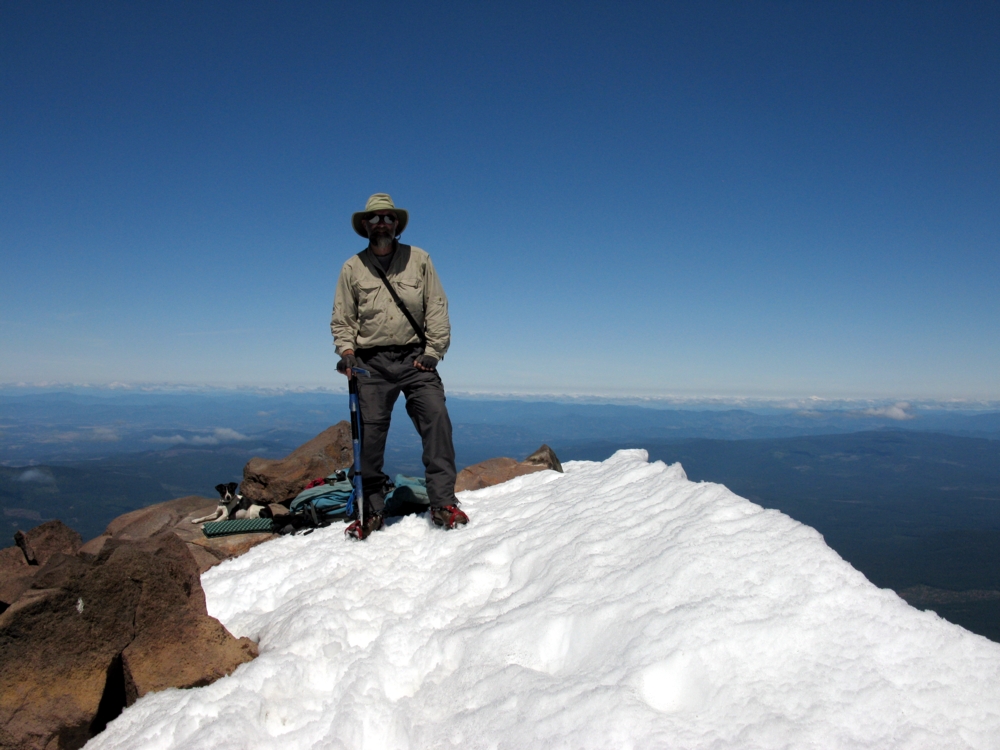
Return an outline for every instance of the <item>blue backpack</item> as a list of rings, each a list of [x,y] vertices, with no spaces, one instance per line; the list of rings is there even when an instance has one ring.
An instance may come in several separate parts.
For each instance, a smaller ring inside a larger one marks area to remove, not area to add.
[[[302,516],[311,526],[322,526],[339,519],[346,519],[353,510],[353,485],[342,470],[326,477],[327,483],[302,491],[292,500],[289,509],[292,516]]]
[[[354,486],[342,470],[326,477],[326,483],[300,492],[292,501],[289,508],[293,520],[289,518],[292,528],[325,526],[337,520],[347,520],[354,515]],[[430,506],[425,479],[397,474],[394,479],[394,487],[385,497],[385,515],[391,517],[423,512]]]

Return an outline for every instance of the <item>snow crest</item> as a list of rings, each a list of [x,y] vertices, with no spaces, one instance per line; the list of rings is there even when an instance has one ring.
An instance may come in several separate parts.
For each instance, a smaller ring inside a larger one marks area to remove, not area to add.
[[[776,511],[763,509],[716,484],[689,482],[679,464],[649,463],[645,450],[620,451],[604,462],[567,462],[563,475],[548,470],[460,496],[472,522],[464,529],[443,533],[423,517],[404,517],[363,543],[345,541],[341,525],[263,545],[203,575],[209,610],[235,634],[259,641],[260,657],[208,687],[149,694],[127,710],[86,747],[163,749],[448,748],[991,748],[1000,736],[1000,646],[908,605],[890,591],[878,589],[830,549],[817,532]]]

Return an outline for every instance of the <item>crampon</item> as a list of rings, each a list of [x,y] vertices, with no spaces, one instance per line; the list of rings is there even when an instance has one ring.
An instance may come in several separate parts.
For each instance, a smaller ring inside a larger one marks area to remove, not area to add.
[[[373,532],[381,529],[384,525],[382,513],[369,512],[365,514],[364,522],[357,520],[353,521],[345,530],[345,535],[358,540],[364,540]]]
[[[441,526],[447,529],[452,529],[459,525],[464,525],[468,523],[469,519],[467,515],[455,505],[445,505],[431,508],[431,518],[435,525]]]

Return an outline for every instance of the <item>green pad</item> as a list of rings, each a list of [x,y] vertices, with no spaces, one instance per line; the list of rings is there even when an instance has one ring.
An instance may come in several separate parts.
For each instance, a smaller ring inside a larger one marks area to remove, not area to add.
[[[271,518],[256,518],[252,519],[241,519],[204,523],[203,532],[206,537],[213,537],[245,533],[274,532],[274,525]]]

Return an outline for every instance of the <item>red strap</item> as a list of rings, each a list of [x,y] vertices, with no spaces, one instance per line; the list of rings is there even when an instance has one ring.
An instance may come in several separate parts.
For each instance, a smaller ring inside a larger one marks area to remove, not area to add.
[[[449,511],[449,517],[447,527],[448,529],[454,528],[456,520],[461,512],[456,506],[448,505],[444,506],[444,510]]]

